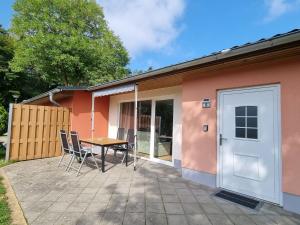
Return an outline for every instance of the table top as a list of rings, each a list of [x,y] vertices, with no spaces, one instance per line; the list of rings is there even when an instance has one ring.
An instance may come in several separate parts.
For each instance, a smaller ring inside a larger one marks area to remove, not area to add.
[[[115,145],[128,144],[128,142],[124,140],[115,139],[106,137],[96,137],[98,138],[82,139],[80,140],[81,142],[90,144],[94,145],[103,146],[108,146]]]

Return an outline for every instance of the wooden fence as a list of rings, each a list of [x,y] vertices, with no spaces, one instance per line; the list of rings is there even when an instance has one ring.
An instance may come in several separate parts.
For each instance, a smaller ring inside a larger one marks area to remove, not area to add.
[[[69,109],[61,107],[55,107],[31,105],[15,104],[10,104],[10,113],[8,135],[8,142],[6,156],[6,160],[26,160],[44,158],[57,156],[61,155],[61,148],[58,133],[62,129],[69,131],[70,127],[70,113]]]

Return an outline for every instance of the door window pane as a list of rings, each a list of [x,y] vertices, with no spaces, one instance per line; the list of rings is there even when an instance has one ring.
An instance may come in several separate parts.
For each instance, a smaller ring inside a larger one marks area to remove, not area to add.
[[[243,128],[236,128],[236,137],[239,138],[245,138],[246,136],[246,131],[245,130],[247,129]]]
[[[246,123],[245,119],[247,118],[244,117],[236,117],[236,127],[245,127]]]
[[[235,112],[236,116],[245,116],[246,114],[246,107],[244,106],[239,106],[241,107],[237,107],[235,108]]]
[[[247,121],[247,127],[250,127],[257,128],[257,117],[251,117],[249,118],[248,116]]]
[[[247,131],[247,138],[252,139],[257,139],[257,129],[248,128]]]
[[[256,116],[257,118],[257,106],[247,106],[247,116]]]

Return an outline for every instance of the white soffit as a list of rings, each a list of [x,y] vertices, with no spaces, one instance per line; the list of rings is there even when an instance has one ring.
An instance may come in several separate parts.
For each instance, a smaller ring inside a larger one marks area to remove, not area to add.
[[[112,95],[117,94],[128,92],[134,91],[135,87],[135,84],[126,84],[128,85],[124,85],[110,88],[93,92],[93,96],[94,98],[97,97]]]

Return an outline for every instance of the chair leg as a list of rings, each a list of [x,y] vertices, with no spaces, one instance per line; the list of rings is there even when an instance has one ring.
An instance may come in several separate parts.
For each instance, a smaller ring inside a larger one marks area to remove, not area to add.
[[[58,164],[58,168],[59,167],[65,155],[65,152],[64,152]]]
[[[100,169],[96,161],[96,159],[92,153],[92,155],[93,159],[98,170],[99,169],[100,171]]]
[[[86,158],[87,152],[86,152],[83,158],[78,170],[76,176],[78,176],[82,167],[83,164]]]
[[[71,158],[67,167],[66,170],[68,173],[70,171],[70,167],[71,168],[75,158],[76,158],[75,155],[72,154]]]

